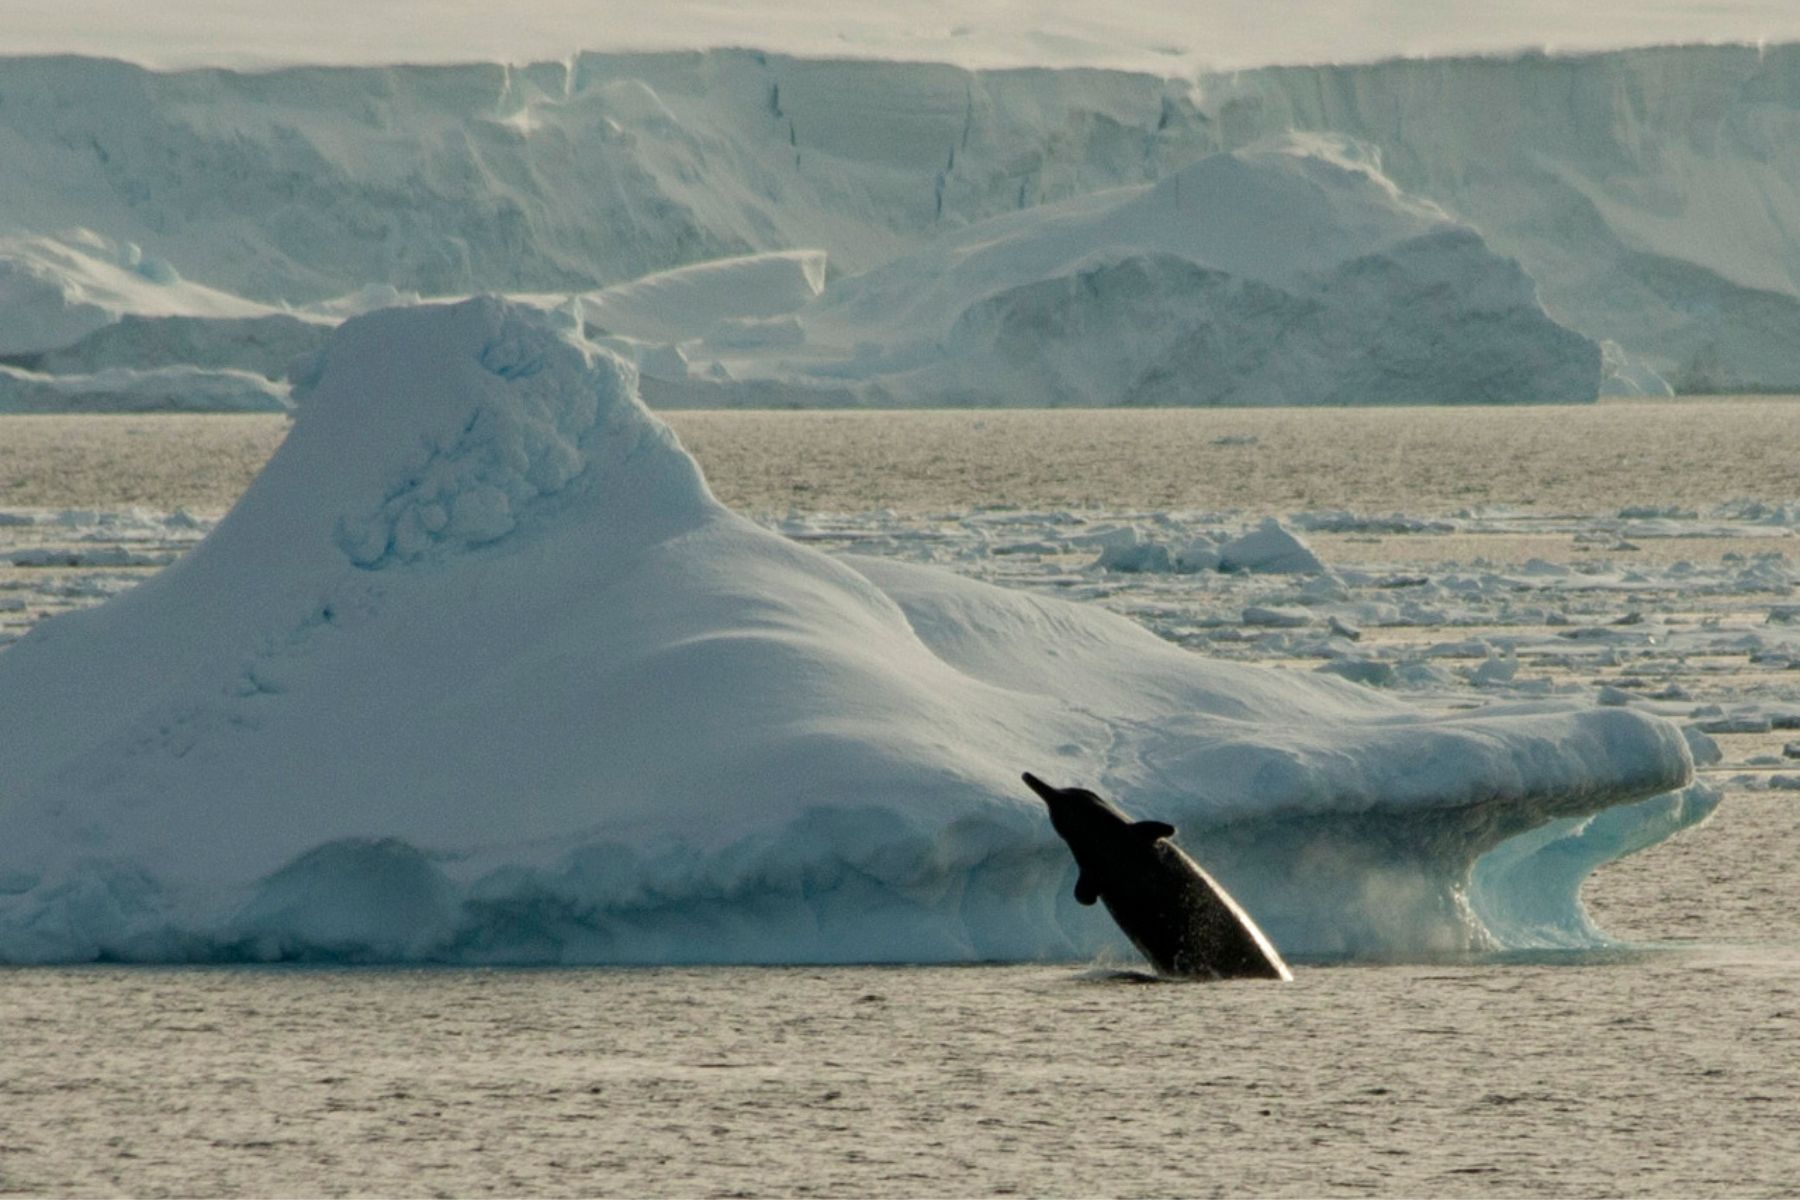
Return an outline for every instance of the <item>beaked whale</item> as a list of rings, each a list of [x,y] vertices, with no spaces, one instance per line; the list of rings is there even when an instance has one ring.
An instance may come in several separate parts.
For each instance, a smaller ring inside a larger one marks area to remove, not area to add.
[[[1291,981],[1291,970],[1248,914],[1195,861],[1169,841],[1176,829],[1161,821],[1135,821],[1101,796],[1085,789],[1052,787],[1028,772],[1022,779],[1048,806],[1053,827],[1070,847],[1079,869],[1074,898],[1084,906],[1102,900],[1118,925],[1162,975],[1199,978],[1258,978]]]

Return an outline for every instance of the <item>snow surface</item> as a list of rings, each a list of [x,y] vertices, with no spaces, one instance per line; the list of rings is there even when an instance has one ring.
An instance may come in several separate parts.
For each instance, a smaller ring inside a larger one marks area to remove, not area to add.
[[[749,3],[667,0],[651,6],[592,0],[536,0],[499,6],[480,0],[311,0],[304,6],[247,5],[236,0],[190,0],[175,7],[118,0],[8,0],[8,45],[13,53],[100,55],[160,66],[528,61],[564,57],[577,50],[670,51],[748,46],[794,55],[935,61],[974,67],[1105,67],[1171,74],[1297,62],[1312,63],[1541,49],[1569,52],[1688,42],[1762,42],[1800,38],[1800,14],[1779,0],[1595,0],[1575,7],[1557,0],[1492,0],[1479,6],[1422,0],[1286,0],[1277,7],[1251,0],[1127,0],[1099,6],[1074,0],[1041,0],[1025,6],[1009,0],[909,0],[904,4],[846,0],[823,7],[810,0],[755,0]]]
[[[383,311],[346,322],[311,369],[292,433],[234,510],[185,558],[107,604],[42,622],[0,656],[0,822],[0,960],[284,958],[601,962],[1021,959],[1089,953],[1103,936],[1072,901],[1070,860],[1016,775],[1025,768],[1099,787],[1137,813],[1167,819],[1287,952],[1399,954],[1592,938],[1575,891],[1582,869],[1703,813],[1686,738],[1676,726],[1628,707],[1530,703],[1437,717],[1331,676],[1259,669],[1196,657],[1116,615],[903,563],[818,553],[722,508],[672,434],[637,402],[628,366],[578,337],[574,316],[485,300]],[[1562,820],[1495,870],[1470,876],[1485,853]]]

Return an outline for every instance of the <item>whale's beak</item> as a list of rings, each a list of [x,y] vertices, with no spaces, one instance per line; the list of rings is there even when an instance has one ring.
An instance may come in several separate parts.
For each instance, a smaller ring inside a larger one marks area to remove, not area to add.
[[[1041,798],[1048,803],[1052,801],[1057,790],[1053,788],[1029,772],[1025,772],[1022,776],[1023,781]]]

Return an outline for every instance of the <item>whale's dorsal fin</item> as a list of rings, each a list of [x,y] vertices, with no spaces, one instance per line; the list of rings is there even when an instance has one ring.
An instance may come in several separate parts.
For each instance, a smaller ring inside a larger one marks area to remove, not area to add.
[[[1090,906],[1096,903],[1099,898],[1099,891],[1097,886],[1089,875],[1084,872],[1078,876],[1074,891],[1074,895],[1079,904]]]
[[[1132,832],[1141,836],[1148,841],[1153,841],[1174,836],[1177,830],[1171,825],[1162,821],[1147,820],[1135,822],[1131,827]]]

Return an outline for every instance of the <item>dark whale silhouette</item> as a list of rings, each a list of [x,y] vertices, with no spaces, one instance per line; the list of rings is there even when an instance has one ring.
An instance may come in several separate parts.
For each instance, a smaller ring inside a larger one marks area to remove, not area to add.
[[[1047,804],[1054,829],[1069,846],[1080,869],[1074,897],[1085,906],[1102,900],[1118,925],[1162,975],[1202,978],[1257,978],[1291,981],[1292,975],[1282,958],[1247,913],[1182,850],[1167,840],[1176,830],[1162,821],[1134,821],[1114,805],[1089,790],[1052,787],[1028,772],[1022,779]]]

